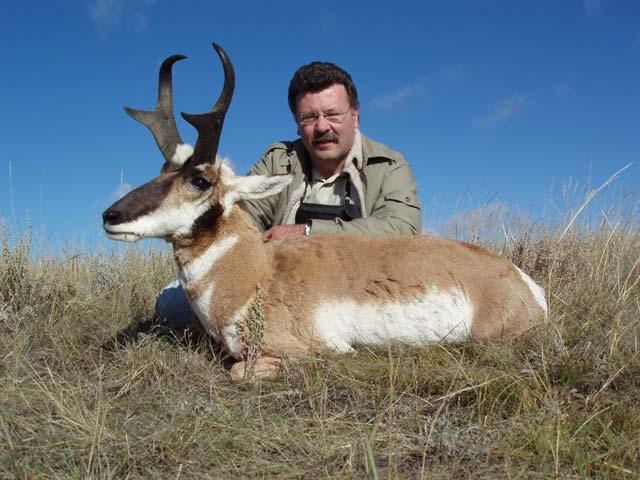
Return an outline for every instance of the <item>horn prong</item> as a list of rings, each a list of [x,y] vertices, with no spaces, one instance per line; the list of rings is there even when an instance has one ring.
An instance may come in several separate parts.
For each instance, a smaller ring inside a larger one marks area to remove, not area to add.
[[[187,58],[185,55],[174,55],[165,59],[160,66],[158,86],[158,100],[155,109],[151,111],[138,110],[127,107],[123,107],[126,112],[133,118],[144,125],[151,131],[162,154],[165,160],[165,166],[163,170],[172,163],[172,159],[178,145],[183,143],[176,125],[173,110],[172,77],[172,68],[174,63],[180,60]]]

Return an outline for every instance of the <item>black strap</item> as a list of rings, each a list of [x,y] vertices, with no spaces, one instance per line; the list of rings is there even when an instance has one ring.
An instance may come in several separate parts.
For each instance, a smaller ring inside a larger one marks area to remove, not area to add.
[[[314,219],[323,220],[332,220],[339,218],[345,221],[350,221],[355,218],[361,218],[362,216],[359,205],[354,204],[351,200],[351,183],[347,177],[347,182],[345,188],[345,200],[343,204],[339,205],[329,205],[301,202],[296,214],[295,219],[295,224],[305,224]],[[306,186],[303,198],[306,194]]]

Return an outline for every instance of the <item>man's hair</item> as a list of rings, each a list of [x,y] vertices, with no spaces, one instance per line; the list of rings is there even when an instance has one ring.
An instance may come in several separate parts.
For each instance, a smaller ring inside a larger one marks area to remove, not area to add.
[[[356,88],[350,75],[344,70],[332,63],[316,61],[301,67],[294,73],[289,86],[288,95],[288,100],[291,112],[296,116],[296,101],[299,94],[315,93],[329,87],[334,84],[342,84],[345,88],[349,99],[350,107],[354,109],[359,109],[359,105]]]

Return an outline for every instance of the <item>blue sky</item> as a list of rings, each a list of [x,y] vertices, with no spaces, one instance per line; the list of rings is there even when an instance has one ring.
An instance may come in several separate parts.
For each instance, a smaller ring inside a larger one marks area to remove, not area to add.
[[[175,112],[203,113],[215,103],[222,84],[222,70],[210,42],[222,44],[234,63],[238,83],[222,136],[219,153],[230,158],[239,172],[245,173],[271,142],[297,136],[285,97],[290,77],[299,66],[314,60],[333,61],[352,73],[361,99],[361,128],[364,133],[403,153],[415,170],[428,228],[437,228],[466,210],[513,209],[535,221],[541,218],[560,185],[601,184],[615,171],[634,161],[615,183],[636,190],[640,183],[640,3],[634,0],[492,1],[416,1],[234,2],[149,0],[88,0],[59,2],[3,2],[0,8],[0,51],[3,65],[0,79],[0,217],[8,226],[24,230],[28,223],[52,247],[80,239],[88,244],[103,240],[99,216],[121,190],[140,185],[158,173],[162,160],[148,131],[124,114],[122,105],[151,110],[156,100],[158,66],[165,57],[179,52],[190,57],[174,67]],[[195,141],[194,129],[180,119],[178,125],[185,140]]]

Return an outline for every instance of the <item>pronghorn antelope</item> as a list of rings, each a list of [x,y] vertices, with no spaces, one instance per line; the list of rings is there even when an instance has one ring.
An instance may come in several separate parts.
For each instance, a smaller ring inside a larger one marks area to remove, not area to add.
[[[291,182],[290,175],[237,177],[228,164],[217,159],[218,142],[234,88],[234,68],[222,49],[214,44],[225,70],[225,83],[218,101],[209,113],[181,115],[199,131],[195,149],[182,143],[173,116],[171,66],[185,56],[170,56],[160,67],[159,98],[155,111],[125,110],[151,130],[166,161],[159,176],[129,193],[103,213],[104,227],[110,239],[131,241],[154,236],[172,243],[182,285],[193,308],[206,331],[240,361],[230,371],[234,379],[243,378],[247,362],[257,375],[268,377],[276,373],[282,358],[324,351],[349,352],[357,345],[384,345],[388,342],[419,346],[436,343],[515,336],[543,322],[547,312],[544,291],[509,261],[474,245],[430,236],[402,236],[368,237],[340,235],[311,236],[293,240],[265,243],[249,215],[241,207],[243,201],[277,194]]]

